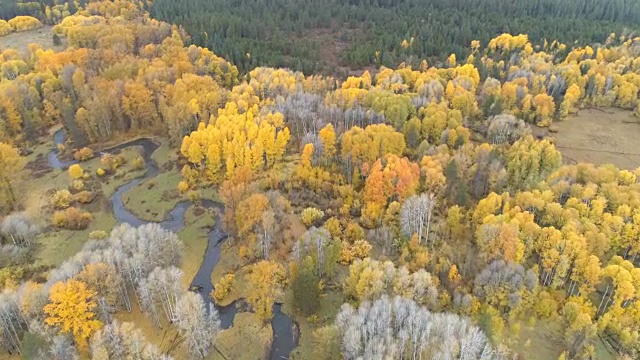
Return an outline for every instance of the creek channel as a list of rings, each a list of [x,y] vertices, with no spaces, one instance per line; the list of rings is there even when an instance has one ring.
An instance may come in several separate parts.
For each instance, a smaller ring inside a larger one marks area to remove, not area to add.
[[[148,223],[127,210],[122,199],[124,194],[143,181],[156,177],[159,173],[158,167],[150,157],[159,145],[148,138],[139,138],[101,151],[101,153],[110,153],[132,147],[140,147],[146,167],[146,171],[143,177],[136,178],[118,187],[110,199],[114,217],[118,223],[127,223],[135,227]],[[221,246],[228,236],[221,228],[221,216],[224,211],[224,205],[204,198],[200,205],[208,209],[216,210],[218,215],[214,226],[208,234],[208,245],[201,265],[190,285],[190,289],[194,289],[201,294],[207,304],[211,303],[210,293],[214,289],[211,280],[211,274],[221,255]],[[297,326],[282,310],[281,304],[275,303],[273,307],[273,317],[271,323],[273,334],[273,339],[269,355],[269,360],[277,360],[288,359],[289,354],[297,345],[298,339]],[[181,201],[167,214],[165,220],[159,223],[165,229],[178,233],[184,226],[184,218],[186,210],[192,205],[192,201]],[[65,132],[63,128],[54,133],[54,143],[55,147],[47,156],[47,160],[50,167],[56,169],[64,169],[76,163],[76,160],[64,161],[59,158],[58,145],[65,142]],[[242,298],[226,306],[216,306],[219,313],[222,328],[227,329],[232,327],[235,315],[238,311],[238,302],[242,302]]]

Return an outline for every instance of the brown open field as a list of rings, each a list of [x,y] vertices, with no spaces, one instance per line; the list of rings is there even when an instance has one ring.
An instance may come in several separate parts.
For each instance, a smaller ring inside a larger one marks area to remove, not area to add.
[[[13,33],[3,37],[0,37],[0,49],[15,49],[20,52],[24,53],[28,53],[28,44],[33,43],[40,44],[46,49],[53,49],[57,51],[63,50],[64,46],[54,46],[51,31],[53,26],[45,26],[41,28],[23,32]]]
[[[610,108],[612,109],[584,109],[563,121],[555,122],[553,126],[558,132],[550,135],[556,139],[556,147],[562,152],[565,163],[588,162],[596,164],[613,164],[620,168],[627,169],[634,169],[640,166],[640,119],[634,117],[632,111]]]

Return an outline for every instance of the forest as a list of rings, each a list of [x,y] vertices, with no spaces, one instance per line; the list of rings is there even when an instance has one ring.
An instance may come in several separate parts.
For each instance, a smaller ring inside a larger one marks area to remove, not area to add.
[[[236,65],[243,74],[258,66],[285,67],[308,75],[322,73],[344,77],[352,70],[359,70],[371,66],[394,67],[403,62],[417,66],[421,60],[427,59],[431,62],[443,61],[452,53],[461,58],[466,58],[470,53],[468,45],[473,39],[486,43],[492,38],[503,33],[528,34],[533,46],[542,46],[545,41],[556,41],[584,46],[604,42],[611,32],[630,35],[640,30],[637,20],[640,16],[640,3],[626,0],[571,0],[558,2],[553,0],[466,0],[453,2],[444,0],[308,0],[302,1],[280,0],[263,1],[227,0],[144,0],[144,6],[153,18],[182,26],[190,35],[187,43],[207,48]],[[0,19],[8,20],[18,15],[33,16],[46,23],[55,23],[66,13],[72,13],[87,1],[55,0],[1,0],[0,5]]]
[[[245,1],[207,0],[187,1],[157,0],[148,8],[155,18],[184,26],[189,33],[194,44],[208,48],[232,62],[243,72],[258,66],[286,67],[309,74],[324,73],[343,75],[347,68],[360,69],[371,65],[393,67],[403,62],[417,65],[424,58],[432,62],[442,61],[453,52],[459,57],[469,56],[469,43],[474,39],[486,44],[492,38],[503,33],[528,34],[533,45],[542,45],[545,39],[584,45],[603,42],[611,32],[631,34],[639,29],[637,20],[640,13],[640,6],[637,2],[620,0],[613,1],[573,0],[560,2],[551,0],[468,0],[455,2],[439,0],[399,0],[359,1],[312,0],[302,1],[278,0],[265,2]]]
[[[568,159],[560,143],[565,135],[558,125],[586,126],[585,111],[623,114],[630,133],[616,142],[637,142],[640,113],[640,39],[630,32],[640,8],[630,1],[461,1],[446,10],[442,1],[264,2],[227,2],[211,17],[212,2],[102,0],[83,2],[0,2],[0,103],[0,331],[0,359],[332,359],[637,359],[640,355],[640,161],[630,152],[625,166]],[[325,26],[320,19],[366,25],[371,42],[356,41],[364,55],[373,49],[375,57],[345,58],[347,66],[368,66],[357,76],[335,77],[321,74],[322,67],[300,68],[276,57],[302,63],[314,52],[290,53],[271,41],[295,31]],[[21,48],[5,47],[4,39],[45,31],[57,48],[34,42]],[[609,126],[603,116],[588,140],[596,144]],[[419,26],[417,6],[438,18]],[[431,32],[443,21],[461,22],[443,33]],[[275,31],[257,48],[251,48],[267,27]],[[494,21],[486,14],[496,7],[503,11]],[[376,29],[388,21],[387,33],[379,36]],[[265,17],[255,20],[251,13],[265,10]],[[219,29],[204,37],[207,26]]]

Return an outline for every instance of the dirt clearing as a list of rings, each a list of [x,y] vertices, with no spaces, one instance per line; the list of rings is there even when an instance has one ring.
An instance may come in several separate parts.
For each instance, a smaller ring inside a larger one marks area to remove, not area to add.
[[[23,32],[15,33],[2,37],[0,37],[0,49],[14,49],[24,54],[28,54],[28,45],[31,43],[41,44],[45,49],[53,49],[56,51],[61,51],[64,47],[54,45],[51,31],[53,26],[45,26],[38,29]]]
[[[578,162],[588,162],[596,164],[613,164],[622,169],[634,169],[640,166],[640,119],[634,117],[631,111],[611,108],[609,109],[584,109],[563,121],[555,122],[553,126],[558,130],[556,134],[549,134],[556,139],[556,148],[562,152],[565,163],[572,164]]]

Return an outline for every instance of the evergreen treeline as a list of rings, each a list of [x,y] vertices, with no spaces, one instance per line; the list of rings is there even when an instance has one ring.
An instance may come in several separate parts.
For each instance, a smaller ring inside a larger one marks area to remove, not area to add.
[[[74,13],[80,8],[90,1],[84,0],[39,0],[27,1],[5,0],[0,0],[0,19],[7,20],[21,15],[33,16],[44,22],[51,17],[46,10],[47,6],[50,10],[54,9],[65,10]]]
[[[560,2],[553,0],[383,0],[184,0],[142,0],[154,18],[183,26],[191,36],[194,44],[206,47],[236,64],[243,73],[257,66],[288,67],[308,74],[318,72],[335,72],[337,67],[361,68],[373,64],[391,66],[403,61],[417,63],[425,58],[432,60],[442,59],[454,52],[459,57],[468,55],[469,42],[479,40],[485,44],[496,35],[503,33],[526,33],[533,43],[539,44],[548,38],[567,43],[588,44],[603,42],[609,33],[633,32],[640,29],[640,2],[628,0],[569,0]],[[0,0],[0,18],[9,19],[19,15],[32,15],[47,23],[55,22],[56,17],[47,16],[46,8],[73,13],[87,1],[55,0],[38,0],[30,1]]]
[[[576,41],[581,44],[603,42],[609,33],[628,31],[640,28],[640,2],[625,0],[571,0],[559,2],[554,0],[351,0],[269,0],[265,1],[241,0],[154,0],[150,10],[154,18],[185,26],[195,44],[207,47],[231,61],[242,71],[261,65],[288,67],[308,73],[331,70],[333,66],[364,67],[374,62],[388,66],[404,61],[418,61],[424,58],[442,59],[452,53],[462,56],[467,56],[469,43],[476,38],[485,44],[493,37],[502,33],[526,33],[534,43],[541,43],[545,38],[570,43]],[[346,49],[340,53],[340,64],[323,63],[321,53],[340,50],[323,48],[337,40],[348,43]],[[323,41],[310,30],[330,28],[337,33],[331,42]],[[406,48],[402,46],[403,39],[410,43]]]

